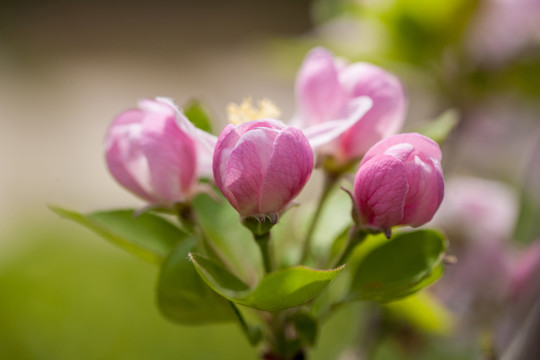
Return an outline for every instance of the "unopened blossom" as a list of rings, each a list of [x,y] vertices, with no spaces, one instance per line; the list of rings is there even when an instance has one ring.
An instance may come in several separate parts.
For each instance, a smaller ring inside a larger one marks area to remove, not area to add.
[[[323,48],[315,48],[308,53],[299,71],[296,81],[296,91],[297,111],[293,123],[303,129],[310,140],[313,134],[325,134],[317,137],[312,143],[321,153],[333,156],[337,161],[344,162],[361,157],[373,145],[378,141],[396,133],[401,129],[406,115],[407,103],[403,87],[398,78],[375,65],[359,62],[349,64],[345,60],[334,57],[332,53]]]
[[[183,114],[167,99],[159,98],[155,100],[146,99],[139,101],[139,108],[126,111],[117,116],[108,130],[105,147],[107,164],[111,173],[122,186],[154,206],[173,208],[174,204],[185,202],[197,192],[197,181],[199,177],[208,177],[211,171],[211,156],[216,139],[211,135],[195,128]]]
[[[222,193],[242,217],[252,216],[256,217],[267,216],[275,219],[299,193],[310,177],[313,165],[313,153],[307,138],[299,129],[288,126],[279,121],[270,119],[264,119],[246,122],[238,125],[229,124],[219,136],[213,159],[213,171],[216,184]]]
[[[354,195],[355,207],[358,217],[355,221],[360,225],[375,230],[383,231],[389,236],[391,226],[400,225],[420,226],[431,220],[443,199],[444,191],[444,185],[443,176],[440,164],[441,152],[437,143],[422,135],[415,133],[409,133],[391,136],[377,143],[366,153],[357,171],[354,182]]]

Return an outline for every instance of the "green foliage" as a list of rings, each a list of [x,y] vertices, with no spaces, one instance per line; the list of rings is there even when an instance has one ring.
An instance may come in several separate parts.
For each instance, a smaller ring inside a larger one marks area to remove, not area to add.
[[[257,285],[250,287],[214,260],[195,254],[189,254],[196,269],[207,284],[224,297],[236,303],[261,310],[274,311],[295,307],[304,304],[320,293],[341,271],[343,267],[332,270],[316,270],[301,266],[283,269],[266,275]]]
[[[157,303],[162,313],[166,318],[183,325],[195,325],[231,321],[236,319],[232,303],[218,295],[206,285],[197,273],[188,258],[188,253],[192,250],[195,242],[192,238],[181,243],[167,258],[162,265],[157,286]]]
[[[384,310],[391,319],[403,322],[412,325],[415,329],[427,334],[448,334],[452,328],[453,324],[453,319],[451,313],[433,296],[426,292],[420,292],[400,300],[388,303],[384,305]]]
[[[63,217],[73,221],[89,229],[123,249],[145,260],[159,264],[178,243],[185,239],[188,235],[183,231],[165,219],[155,214],[147,213],[136,215],[134,210],[122,210],[102,211],[84,214],[54,206],[49,206],[50,210]]]
[[[388,302],[411,294],[436,281],[443,274],[443,269],[440,264],[446,247],[446,241],[442,234],[433,230],[419,230],[415,231],[397,234],[390,241],[382,242],[380,246],[375,245],[372,251],[366,254],[353,254],[353,256],[363,256],[354,269],[350,292],[346,300],[367,300],[381,302]]]
[[[204,109],[200,102],[196,100],[193,100],[185,106],[184,111],[185,116],[198,128],[209,133],[212,133],[212,123],[207,113]]]
[[[226,200],[221,196],[217,202],[207,194],[200,194],[193,201],[192,206],[194,207],[199,222],[209,240],[205,245],[212,247],[209,252],[214,254],[218,261],[226,266],[228,270],[248,284],[255,284],[263,275],[263,265],[260,251],[250,232],[240,223],[238,214]]]
[[[478,0],[449,0],[444,2],[427,0],[397,0],[394,6],[385,8],[377,15],[386,26],[392,40],[389,49],[395,57],[415,65],[431,66],[434,60],[440,59],[449,47],[457,47],[467,27],[469,20],[474,15]]]

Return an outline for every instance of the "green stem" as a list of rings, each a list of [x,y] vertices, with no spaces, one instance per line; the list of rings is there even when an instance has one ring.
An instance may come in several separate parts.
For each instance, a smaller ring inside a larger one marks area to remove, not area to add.
[[[323,208],[334,186],[338,182],[339,177],[333,174],[325,173],[323,188],[315,213],[312,219],[310,224],[303,244],[302,255],[300,263],[304,263],[309,256],[312,238],[318,223]]]
[[[298,336],[294,331],[291,331],[293,326],[288,317],[291,313],[290,311],[281,311],[277,312],[271,312],[267,313],[266,322],[268,326],[269,335],[267,338],[267,346],[264,350],[261,359],[266,360],[305,360],[307,357],[305,349],[299,341]]]
[[[241,329],[252,346],[257,344],[261,338],[260,329],[251,327],[246,321],[241,313],[237,307],[233,302],[229,301],[230,304],[240,324]]]
[[[344,264],[350,254],[354,248],[364,240],[368,234],[364,231],[357,228],[353,226],[350,231],[346,244],[341,251],[339,256],[336,261],[332,264],[331,268],[335,268]]]
[[[257,243],[260,248],[263,259],[264,266],[266,274],[273,271],[271,252],[270,247],[270,231],[261,235],[254,234],[254,237]]]

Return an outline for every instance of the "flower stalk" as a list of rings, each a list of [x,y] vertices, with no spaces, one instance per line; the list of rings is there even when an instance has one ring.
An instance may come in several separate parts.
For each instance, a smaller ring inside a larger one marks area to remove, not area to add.
[[[332,190],[339,179],[337,175],[325,172],[324,179],[323,189],[320,197],[314,214],[311,220],[303,245],[301,258],[299,263],[305,263],[309,257],[312,239],[324,207],[327,201]]]

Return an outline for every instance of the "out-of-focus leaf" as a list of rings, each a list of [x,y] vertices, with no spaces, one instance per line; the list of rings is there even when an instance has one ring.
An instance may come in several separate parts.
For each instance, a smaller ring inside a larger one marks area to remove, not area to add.
[[[210,287],[223,296],[236,303],[261,310],[270,311],[276,311],[301,305],[308,301],[317,295],[339,274],[343,267],[331,270],[316,270],[301,266],[283,269],[266,275],[256,286],[250,287],[218,263],[200,255],[190,254],[192,261],[200,275]]]
[[[459,122],[459,114],[457,110],[453,109],[449,109],[444,112],[435,119],[429,123],[420,128],[416,131],[434,140],[439,144],[443,143],[447,137]]]
[[[381,6],[378,18],[383,21],[388,30],[388,34],[392,41],[388,49],[392,56],[406,61],[416,66],[420,65],[425,68],[433,64],[434,60],[438,61],[448,47],[460,42],[468,27],[469,21],[474,15],[478,0],[450,0],[442,2],[427,0],[397,0],[394,5],[389,7]]]
[[[223,197],[219,203],[206,194],[200,194],[193,200],[192,204],[195,209],[199,222],[210,240],[207,245],[212,247],[211,252],[218,255],[218,261],[222,263],[240,279],[250,285],[255,284],[263,275],[262,257],[259,249],[249,230],[240,223],[239,215]]]
[[[540,224],[538,220],[540,217],[540,204],[536,200],[536,196],[526,189],[523,189],[520,198],[520,208],[519,215],[516,227],[514,231],[514,238],[524,244],[528,243],[540,237]]]
[[[453,323],[453,319],[451,314],[443,305],[427,292],[420,292],[413,295],[397,301],[385,304],[384,308],[388,313],[391,318],[406,322],[418,330],[426,333],[443,334],[447,334],[451,330]]]
[[[145,260],[155,263],[161,263],[168,254],[176,245],[187,237],[186,233],[165,219],[157,215],[149,213],[145,213],[135,216],[135,210],[123,210],[101,211],[85,214],[80,213],[55,206],[48,206],[52,211],[61,216],[71,220],[89,229],[123,249]]]
[[[291,320],[296,330],[301,341],[306,344],[310,346],[314,346],[316,342],[318,330],[318,325],[317,321],[314,317],[307,313],[302,312],[298,312],[292,316]]]
[[[440,264],[446,248],[446,241],[443,235],[436,231],[427,229],[397,234],[390,240],[375,248],[370,252],[364,255],[363,259],[359,262],[354,271],[351,287],[347,300],[367,300],[381,302],[386,302],[404,297],[415,292],[437,280],[442,274],[442,268]]]
[[[188,254],[193,248],[195,242],[192,238],[182,243],[167,257],[162,266],[159,276],[157,290],[157,304],[162,314],[171,321],[186,325],[193,325],[224,322],[235,320],[236,316],[231,302],[215,293],[200,277],[189,259]]]
[[[198,128],[209,133],[213,132],[212,131],[212,123],[208,115],[204,109],[199,101],[195,100],[187,104],[184,109],[184,113],[187,118]]]

